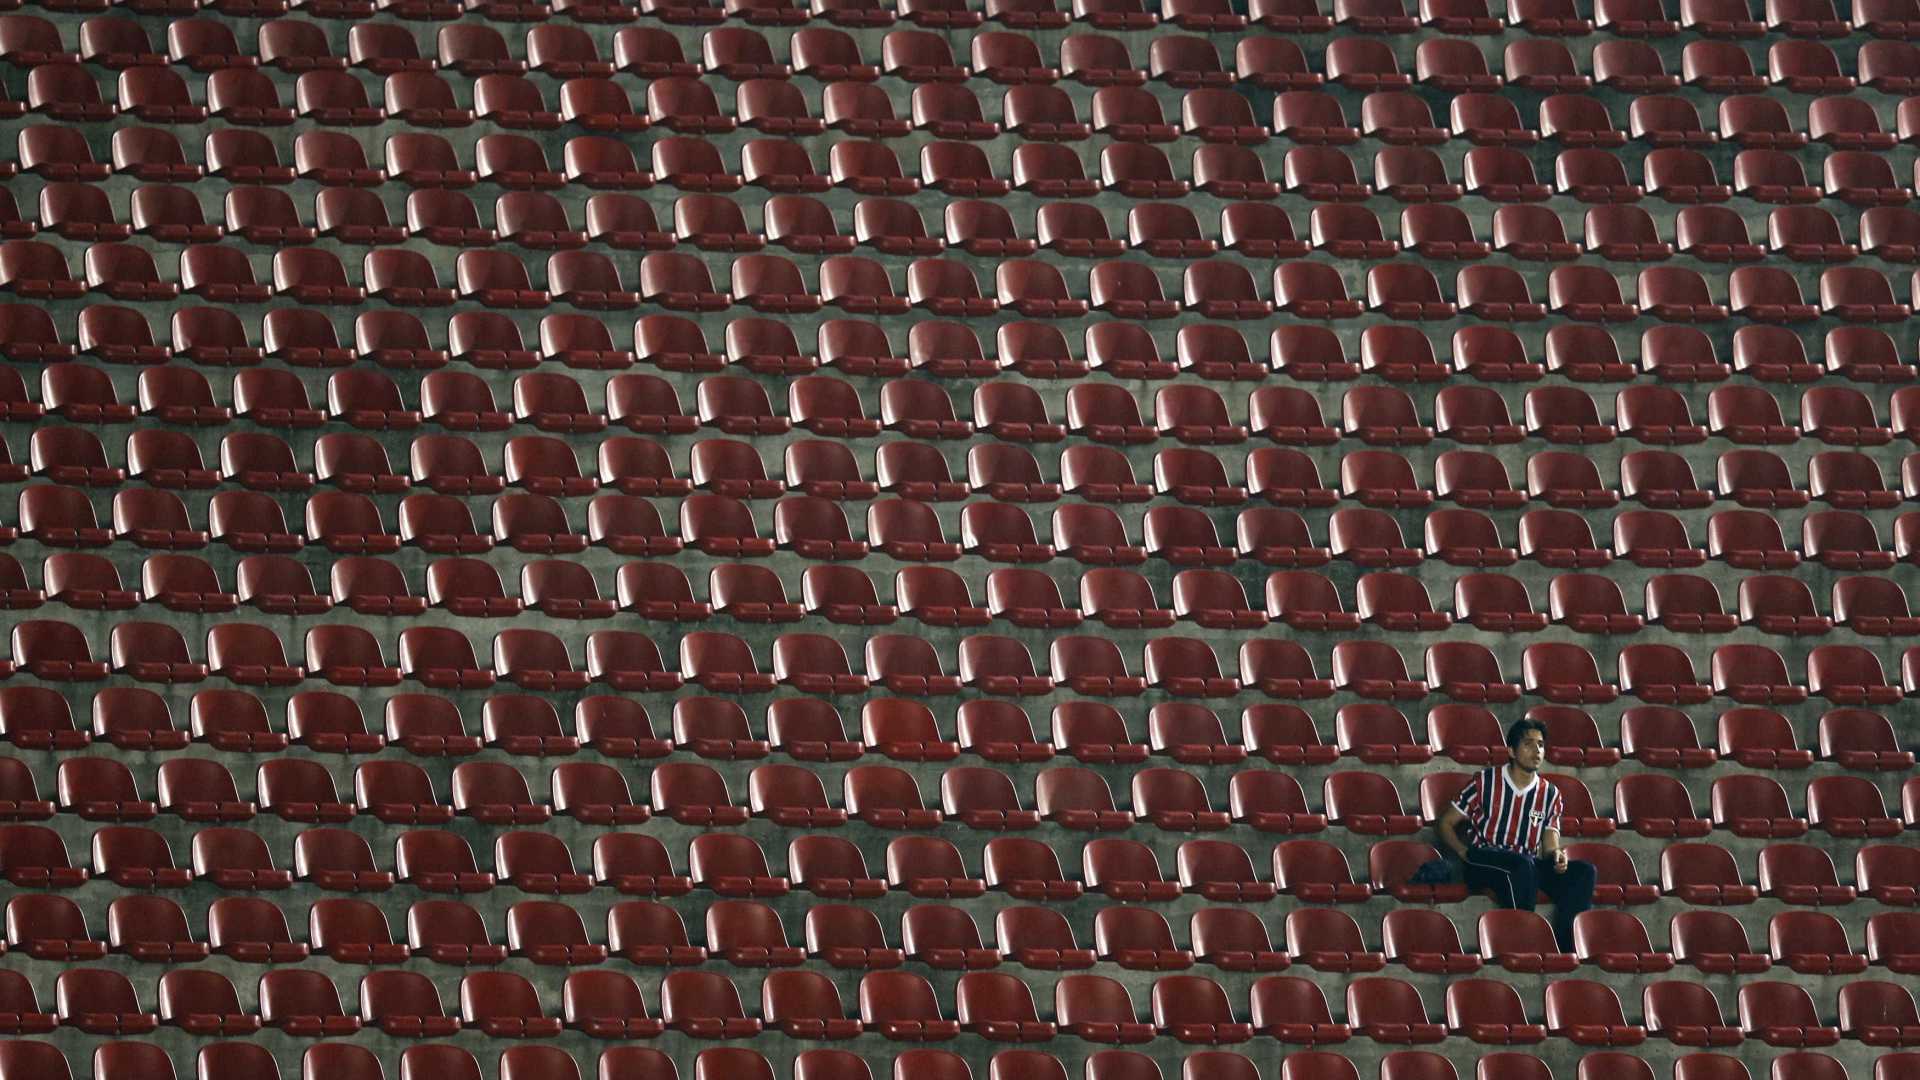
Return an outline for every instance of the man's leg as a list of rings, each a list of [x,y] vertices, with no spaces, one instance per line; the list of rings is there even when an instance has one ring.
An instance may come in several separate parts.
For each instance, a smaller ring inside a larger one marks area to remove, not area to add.
[[[1488,888],[1493,891],[1495,904],[1500,907],[1534,911],[1537,888],[1533,860],[1527,856],[1480,847],[1472,847],[1465,860],[1465,880],[1470,889]]]
[[[1552,926],[1561,950],[1570,953],[1574,951],[1573,923],[1577,915],[1591,907],[1596,878],[1595,866],[1583,860],[1570,860],[1565,872],[1556,872],[1552,859],[1541,858],[1535,862],[1535,874],[1539,889],[1547,894],[1553,905]]]

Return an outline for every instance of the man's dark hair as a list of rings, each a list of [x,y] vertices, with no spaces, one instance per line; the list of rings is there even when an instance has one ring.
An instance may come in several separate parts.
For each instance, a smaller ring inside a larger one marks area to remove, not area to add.
[[[1538,731],[1544,741],[1549,738],[1548,729],[1544,722],[1534,718],[1528,717],[1514,721],[1508,728],[1506,734],[1506,744],[1510,750],[1516,751],[1528,731]]]

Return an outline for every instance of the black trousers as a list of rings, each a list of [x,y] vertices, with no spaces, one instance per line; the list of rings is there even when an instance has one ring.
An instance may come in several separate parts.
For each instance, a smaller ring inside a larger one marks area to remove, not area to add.
[[[1564,873],[1556,871],[1553,860],[1477,846],[1469,849],[1465,863],[1465,881],[1470,889],[1491,889],[1498,907],[1534,911],[1537,893],[1545,892],[1553,904],[1552,927],[1561,951],[1574,952],[1573,924],[1577,915],[1591,907],[1596,875],[1595,866],[1583,860],[1570,860]]]

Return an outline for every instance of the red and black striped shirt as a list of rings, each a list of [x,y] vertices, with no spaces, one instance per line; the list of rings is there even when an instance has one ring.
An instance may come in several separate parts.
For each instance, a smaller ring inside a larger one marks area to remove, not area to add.
[[[1504,776],[1506,766],[1491,766],[1476,773],[1452,803],[1471,823],[1473,831],[1472,845],[1529,855],[1539,853],[1542,834],[1545,829],[1560,829],[1565,799],[1552,783],[1539,776],[1526,788],[1516,790]]]

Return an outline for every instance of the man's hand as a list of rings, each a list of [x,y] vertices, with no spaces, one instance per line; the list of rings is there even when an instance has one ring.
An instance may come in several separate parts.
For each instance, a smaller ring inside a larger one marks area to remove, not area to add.
[[[1569,858],[1564,848],[1556,848],[1553,854],[1554,871],[1558,873],[1563,873],[1568,869],[1569,863]]]

